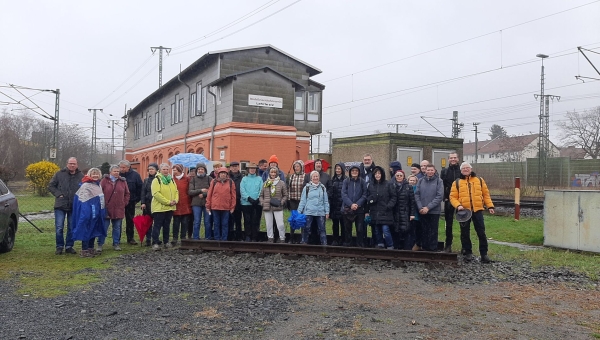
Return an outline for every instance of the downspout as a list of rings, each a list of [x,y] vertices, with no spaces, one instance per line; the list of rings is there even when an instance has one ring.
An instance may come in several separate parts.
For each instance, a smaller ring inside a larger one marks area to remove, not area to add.
[[[180,72],[177,76],[178,80],[188,88],[188,108],[187,121],[186,132],[184,136],[184,144],[183,153],[187,153],[187,137],[189,133],[190,127],[190,117],[191,111],[190,113],[191,107],[191,87],[181,80],[180,76],[181,72],[181,64],[180,66]],[[178,105],[177,102],[176,105]]]
[[[207,90],[208,93],[213,96],[214,100],[214,120],[213,125],[211,129],[210,151],[210,157],[211,161],[213,159],[213,155],[214,141],[215,128],[217,124],[217,105],[216,94],[211,91],[211,87],[208,87]]]

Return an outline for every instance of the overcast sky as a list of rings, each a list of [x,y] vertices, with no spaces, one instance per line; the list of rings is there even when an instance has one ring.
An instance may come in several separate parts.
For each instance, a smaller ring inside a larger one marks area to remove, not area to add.
[[[387,124],[408,124],[399,130],[404,133],[442,136],[420,116],[450,137],[452,110],[459,110],[459,120],[465,124],[462,137],[467,141],[474,141],[473,122],[479,122],[479,140],[485,140],[492,124],[502,125],[511,136],[539,132],[539,104],[532,95],[540,90],[540,61],[535,54],[546,53],[546,94],[561,95],[561,101],[551,103],[551,141],[560,144],[556,121],[563,119],[567,110],[582,110],[600,105],[600,82],[575,80],[575,76],[600,77],[577,50],[578,45],[600,53],[600,1],[583,0],[487,1],[330,1],[318,0],[204,1],[18,1],[0,0],[0,85],[12,84],[41,89],[61,89],[61,121],[91,128],[92,120],[87,108],[102,108],[97,136],[110,137],[105,121],[123,115],[125,106],[132,108],[158,87],[158,54],[152,56],[150,46],[172,47],[171,55],[163,59],[163,84],[208,51],[266,44],[270,44],[324,71],[313,79],[326,85],[323,99],[323,131],[332,130],[333,138],[392,131]],[[43,92],[31,98],[47,112],[53,113],[53,94]],[[596,67],[600,69],[600,55],[586,52]],[[324,137],[321,142],[325,151],[328,139]],[[3,92],[19,96],[3,87]],[[0,102],[9,99],[0,95]]]

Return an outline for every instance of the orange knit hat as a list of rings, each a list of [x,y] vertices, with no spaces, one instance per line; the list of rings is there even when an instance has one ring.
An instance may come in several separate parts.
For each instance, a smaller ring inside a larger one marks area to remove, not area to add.
[[[271,163],[277,163],[278,165],[279,161],[276,155],[272,155],[269,159],[268,161],[269,165]]]

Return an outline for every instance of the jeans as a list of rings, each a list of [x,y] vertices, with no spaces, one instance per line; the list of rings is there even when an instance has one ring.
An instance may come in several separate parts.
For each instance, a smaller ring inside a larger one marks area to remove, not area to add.
[[[307,243],[311,229],[312,221],[316,221],[321,245],[327,245],[327,240],[325,226],[325,216],[318,216],[306,215],[306,226],[302,230],[302,243]]]
[[[108,229],[111,223],[112,223],[112,230],[113,246],[119,245],[120,244],[122,224],[123,219],[104,219],[104,227],[107,234],[108,236]],[[102,236],[101,236],[99,237],[98,238],[98,245],[100,246],[104,245],[106,237]]]
[[[191,215],[192,214],[188,214],[184,215],[179,215],[173,216],[173,241],[176,241],[175,242],[180,239],[185,239],[187,235],[187,229]]]
[[[244,228],[245,238],[255,242],[257,241],[258,232],[260,225],[261,215],[262,209],[260,205],[243,205],[242,210],[244,222]]]
[[[447,247],[451,245],[452,245],[453,239],[452,228],[453,230],[453,224],[455,209],[452,205],[449,200],[444,202],[445,206],[444,206],[445,228],[445,232],[446,236],[445,241],[445,246]]]
[[[132,202],[130,201],[128,205],[125,207],[125,211],[126,231],[127,241],[134,241],[134,233],[135,227],[133,222],[133,218],[135,215],[135,210],[136,202]]]
[[[375,228],[375,236],[378,248],[379,247],[386,247],[390,249],[393,248],[393,241],[389,225],[376,225]]]
[[[354,223],[356,227],[356,242],[358,247],[364,247],[365,245],[364,240],[365,236],[364,221],[365,215],[361,213],[355,214],[344,214],[342,218],[345,230],[344,246],[350,246],[352,241],[352,224]]]
[[[473,212],[471,218],[468,222],[460,223],[460,235],[461,240],[462,248],[465,254],[472,254],[472,245],[470,237],[470,225],[472,220],[479,240],[479,248],[481,256],[487,255],[488,251],[488,246],[487,237],[485,233],[485,228],[483,215],[483,211]]]
[[[193,216],[194,216],[193,227],[193,239],[200,240],[200,226],[202,219],[203,214],[204,216],[205,239],[213,239],[213,235],[211,221],[211,216],[206,211],[205,206],[192,206]]]
[[[72,228],[71,223],[72,212],[59,209],[55,209],[55,219],[56,241],[56,248],[64,248],[66,243],[66,248],[72,248],[74,244]],[[67,221],[67,228],[66,241],[64,235],[64,227],[65,217]]]
[[[170,225],[173,213],[173,211],[169,211],[165,212],[159,212],[153,213],[154,223],[152,229],[152,244],[161,244],[159,240],[159,234],[162,227],[162,235],[163,237],[162,242],[165,244],[169,242],[169,237]]]
[[[214,240],[227,241],[229,226],[229,220],[230,210],[211,210],[214,227]]]
[[[283,211],[277,211],[267,210],[269,211],[264,211],[265,221],[267,229],[267,235],[269,239],[273,239],[275,237],[274,230],[274,223],[276,223],[280,240],[285,240],[285,227],[283,219]]]
[[[430,251],[438,251],[438,229],[440,214],[425,214],[423,215],[419,215],[419,217],[421,224],[422,235],[421,246],[423,250]]]

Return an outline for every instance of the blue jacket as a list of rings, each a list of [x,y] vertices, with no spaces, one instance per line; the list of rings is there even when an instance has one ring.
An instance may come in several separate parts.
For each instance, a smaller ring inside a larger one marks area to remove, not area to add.
[[[345,179],[342,185],[342,198],[343,202],[341,210],[343,214],[346,208],[350,209],[351,205],[355,203],[360,207],[354,213],[364,213],[364,207],[366,203],[367,199],[367,185],[364,179],[363,180],[360,176],[356,179],[349,177]],[[351,172],[353,168],[360,168],[356,166],[351,166],[349,173]]]
[[[429,208],[428,214],[441,214],[441,203],[443,200],[444,190],[444,186],[443,182],[436,173],[431,178],[426,176],[420,179],[417,184],[417,189],[415,193],[415,199],[418,209],[425,207]]]
[[[318,186],[311,185],[309,182],[304,188],[301,195],[301,199],[299,203],[298,210],[301,213],[305,215],[316,216],[324,216],[328,214],[330,209],[329,202],[326,189],[324,185],[320,183]]]
[[[96,237],[107,236],[106,230],[104,228],[104,219],[106,215],[104,197],[102,189],[96,182],[84,182],[75,194],[73,206],[73,239],[87,242],[89,240]]]
[[[261,178],[257,175],[247,174],[241,181],[240,187],[241,203],[243,205],[252,205],[248,200],[249,197],[253,198],[258,200],[263,186],[263,182]]]

